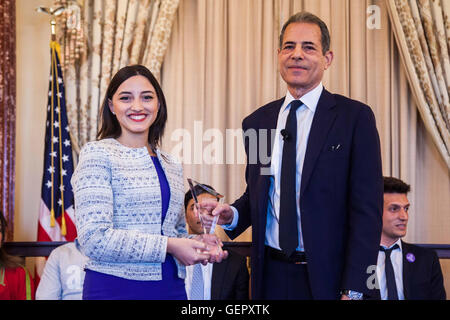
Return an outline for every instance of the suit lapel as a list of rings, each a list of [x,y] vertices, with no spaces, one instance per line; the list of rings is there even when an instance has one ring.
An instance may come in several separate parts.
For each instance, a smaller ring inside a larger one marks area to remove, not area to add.
[[[260,172],[257,183],[258,192],[256,193],[267,195],[263,197],[258,197],[257,210],[262,214],[257,217],[262,217],[261,221],[265,227],[268,198],[268,194],[270,183],[270,172],[272,152],[275,139],[275,133],[277,125],[278,117],[281,107],[285,99],[285,96],[267,106],[265,112],[259,120],[258,129],[263,129],[267,130],[266,135],[257,132],[258,138],[258,150],[260,154],[258,155],[260,167],[259,168]],[[260,157],[268,155],[269,159],[268,163],[262,163]],[[267,146],[267,150],[260,150],[261,146]],[[260,139],[266,139],[266,141],[260,141]]]
[[[410,253],[410,248],[408,244],[402,241],[401,240],[402,246],[402,262],[403,266],[402,270],[403,288],[405,301],[409,299],[410,282],[412,270],[412,266],[413,264],[409,262],[406,258],[407,254]]]
[[[285,97],[273,102],[265,111],[265,116],[261,120],[260,126],[259,128],[268,130],[267,135],[267,143],[260,143],[259,146],[266,145],[268,146],[267,155],[271,159],[273,147],[275,139],[275,131],[277,126],[278,116],[282,105],[285,99]],[[269,163],[264,165],[264,167],[271,167],[271,160]],[[260,137],[258,132],[258,141]]]
[[[337,115],[335,108],[336,102],[333,95],[324,88],[317,106],[311,127],[307,145],[304,163],[302,171],[301,191],[300,195],[302,195],[308,183],[314,168],[317,159],[321,151],[329,131]]]

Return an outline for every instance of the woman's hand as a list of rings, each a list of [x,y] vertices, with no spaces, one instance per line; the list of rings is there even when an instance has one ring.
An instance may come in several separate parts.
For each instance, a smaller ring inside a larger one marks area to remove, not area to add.
[[[228,257],[228,251],[224,250],[222,250],[223,244],[220,238],[219,238],[214,234],[200,234],[193,238],[206,244],[209,248],[210,258],[207,262],[212,263],[219,263],[221,262]]]
[[[211,255],[209,251],[209,247],[206,243],[192,239],[184,238],[168,238],[167,247],[167,252],[172,255],[176,258],[184,265],[192,265],[200,262],[206,264],[210,259]]]

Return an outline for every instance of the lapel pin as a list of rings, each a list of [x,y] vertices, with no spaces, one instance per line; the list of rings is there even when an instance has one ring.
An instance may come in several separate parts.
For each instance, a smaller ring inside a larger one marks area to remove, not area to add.
[[[414,254],[410,253],[407,253],[406,257],[407,261],[410,261],[408,262],[413,263],[415,261],[415,257]]]
[[[333,151],[337,151],[341,146],[339,143],[338,145],[334,146],[336,145],[331,146],[331,150]]]

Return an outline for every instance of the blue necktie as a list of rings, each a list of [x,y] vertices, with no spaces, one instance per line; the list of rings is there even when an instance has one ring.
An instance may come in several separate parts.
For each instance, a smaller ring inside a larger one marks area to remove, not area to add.
[[[280,191],[280,207],[279,230],[279,241],[281,249],[288,257],[297,249],[299,235],[297,221],[296,185],[296,152],[297,124],[296,111],[303,103],[299,100],[293,100],[290,105],[290,110],[286,121],[285,134],[283,134],[284,144],[283,149],[281,170]]]
[[[392,248],[388,249],[386,249],[380,246],[380,251],[386,252],[385,253],[385,265],[386,283],[388,296],[388,300],[398,300],[398,295],[396,283],[395,279],[395,275],[391,259],[391,255],[392,251],[399,248],[398,244],[395,244]]]
[[[193,270],[193,274],[191,286],[191,291],[190,300],[204,300],[204,284],[202,270],[201,264],[195,264]]]

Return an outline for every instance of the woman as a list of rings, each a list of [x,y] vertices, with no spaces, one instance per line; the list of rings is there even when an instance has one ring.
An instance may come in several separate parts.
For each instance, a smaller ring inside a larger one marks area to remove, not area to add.
[[[2,247],[3,245],[6,233],[6,228],[7,224],[2,212],[0,212],[0,300],[30,300],[34,299],[34,283],[27,270],[22,266],[20,257],[11,256],[6,253]]]
[[[87,143],[81,150],[78,165],[71,180],[74,192],[76,208],[75,212],[78,237],[82,252],[90,259],[87,264],[82,299],[186,299],[184,283],[185,265],[218,261],[227,256],[222,251],[210,253],[208,244],[197,240],[209,241],[211,245],[216,239],[204,238],[189,239],[187,234],[183,207],[184,185],[181,165],[170,156],[158,149],[167,119],[167,111],[164,95],[157,81],[148,69],[140,65],[126,66],[118,71],[109,84],[101,109],[101,128],[97,135],[98,141]]]

